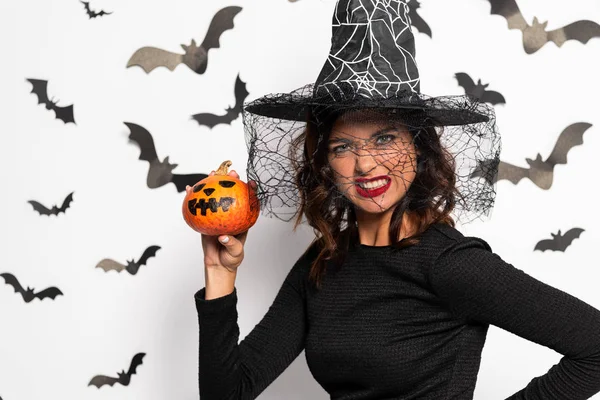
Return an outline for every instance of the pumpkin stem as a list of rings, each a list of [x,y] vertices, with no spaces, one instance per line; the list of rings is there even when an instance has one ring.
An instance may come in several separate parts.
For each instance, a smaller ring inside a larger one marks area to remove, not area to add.
[[[215,175],[228,175],[228,169],[232,164],[232,162],[228,160],[223,162],[222,162],[218,169],[216,170]]]

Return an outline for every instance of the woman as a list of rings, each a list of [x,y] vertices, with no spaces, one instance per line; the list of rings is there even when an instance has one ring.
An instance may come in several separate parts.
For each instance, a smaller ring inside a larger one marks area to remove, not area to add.
[[[586,399],[600,391],[600,312],[581,300],[537,280],[502,260],[483,239],[463,236],[455,227],[452,213],[475,216],[490,212],[494,194],[491,184],[498,164],[499,145],[492,109],[469,98],[454,96],[431,98],[420,93],[406,4],[400,1],[346,0],[336,3],[331,53],[315,84],[285,95],[268,95],[245,106],[244,122],[249,144],[248,174],[265,210],[281,218],[296,217],[296,226],[305,218],[316,234],[316,239],[292,267],[269,310],[259,324],[238,344],[235,277],[242,260],[246,235],[212,237],[202,236],[206,286],[194,294],[200,326],[199,380],[201,399],[255,399],[304,349],[310,372],[333,399],[472,399],[487,329],[492,324],[565,355],[560,362],[509,399]]]

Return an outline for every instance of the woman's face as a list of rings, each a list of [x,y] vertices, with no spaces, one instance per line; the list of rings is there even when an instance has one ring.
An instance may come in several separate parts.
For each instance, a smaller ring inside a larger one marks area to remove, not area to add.
[[[350,120],[339,119],[334,123],[328,142],[328,162],[333,171],[335,183],[340,192],[358,209],[370,213],[382,213],[391,209],[405,196],[416,175],[416,152],[412,137],[407,128],[398,124],[391,125],[382,122],[356,119]]]

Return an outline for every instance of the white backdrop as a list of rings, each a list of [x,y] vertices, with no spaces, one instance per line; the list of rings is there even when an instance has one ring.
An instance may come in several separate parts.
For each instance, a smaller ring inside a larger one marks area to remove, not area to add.
[[[244,180],[247,157],[241,119],[211,129],[197,124],[189,116],[201,112],[221,113],[234,102],[233,87],[237,73],[247,85],[248,101],[270,92],[287,92],[314,80],[327,56],[334,0],[193,1],[189,0],[91,0],[90,8],[114,13],[90,20],[78,0],[8,0],[0,3],[0,47],[4,52],[0,75],[0,163],[2,194],[0,198],[0,273],[12,273],[23,283],[39,290],[56,285],[65,295],[27,303],[0,279],[0,395],[4,400],[67,399],[198,399],[198,330],[193,294],[205,285],[200,237],[183,223],[180,206],[184,196],[171,184],[153,190],[146,187],[147,162],[138,160],[139,148],[128,141],[127,121],[139,124],[152,132],[159,157],[178,164],[177,173],[207,173],[228,158]],[[465,71],[504,95],[508,104],[495,106],[503,141],[502,161],[526,167],[525,157],[548,156],[560,132],[575,121],[594,125],[584,134],[584,144],[569,151],[567,165],[557,165],[551,190],[542,190],[526,179],[517,184],[499,181],[496,207],[490,220],[458,227],[466,234],[484,237],[502,258],[537,278],[600,308],[600,271],[595,261],[600,237],[597,209],[597,163],[600,150],[600,39],[592,39],[585,45],[571,40],[559,48],[550,42],[533,55],[524,54],[520,31],[509,31],[504,18],[490,15],[490,4],[482,0],[423,0],[419,12],[433,30],[433,38],[415,31],[422,92],[429,95],[464,94],[453,74]],[[312,233],[306,226],[293,234],[290,224],[262,217],[248,234],[246,259],[237,276],[240,340],[258,323],[270,305],[289,269],[310,241]],[[492,326],[485,345],[475,399],[502,399],[524,387],[533,377],[544,374],[562,355]],[[125,68],[129,58],[138,47],[153,46],[177,52],[194,37],[200,44],[215,12],[231,4],[244,8],[234,19],[235,27],[221,35],[221,47],[210,51],[207,71],[199,76],[182,64],[173,71],[161,67],[147,74],[139,67]],[[522,0],[518,3],[527,20],[549,20],[549,30],[583,18],[600,22],[600,4],[595,0],[572,0],[568,6],[558,1]],[[329,395],[312,379],[303,354],[261,395],[261,399],[326,399]],[[61,105],[74,104],[76,124],[65,124],[38,103],[26,78],[49,80],[48,91]],[[121,261],[138,258],[150,244],[162,247],[136,275],[94,268],[103,257]],[[139,351],[147,354],[129,386],[87,386],[92,377],[99,374],[116,376]],[[535,243],[561,228],[563,233],[574,226],[586,230],[565,252],[533,251]],[[57,216],[40,216],[27,201],[34,199],[47,205],[58,204],[73,190],[74,201],[66,212]]]

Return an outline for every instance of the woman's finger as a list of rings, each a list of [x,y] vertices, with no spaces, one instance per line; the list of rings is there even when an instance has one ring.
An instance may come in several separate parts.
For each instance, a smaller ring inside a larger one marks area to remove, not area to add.
[[[239,174],[233,169],[228,172],[228,175],[232,176],[237,179],[239,179]]]
[[[219,242],[225,247],[230,256],[236,258],[242,255],[243,251],[243,245],[241,241],[235,237],[231,235],[220,235],[218,238]]]
[[[209,176],[215,175],[215,171],[213,169],[209,174]]]

